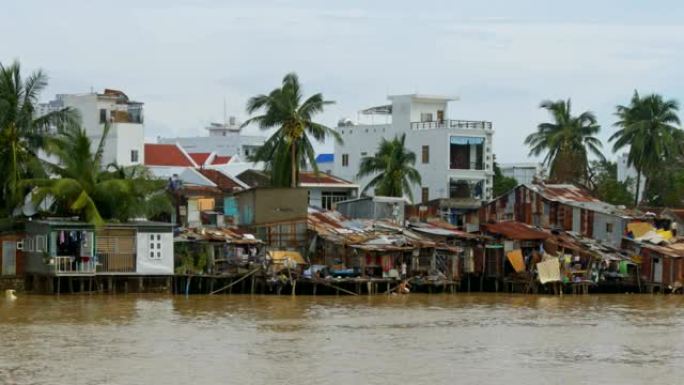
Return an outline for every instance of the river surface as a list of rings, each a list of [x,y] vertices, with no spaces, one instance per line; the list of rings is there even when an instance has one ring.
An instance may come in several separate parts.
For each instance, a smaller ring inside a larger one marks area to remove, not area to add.
[[[104,295],[35,296],[23,295],[12,303],[0,298],[0,384],[317,384],[510,384],[681,384],[684,380],[684,296],[623,295],[572,297],[493,295],[413,295],[405,296],[349,297],[201,296],[181,297],[149,295],[108,296]]]

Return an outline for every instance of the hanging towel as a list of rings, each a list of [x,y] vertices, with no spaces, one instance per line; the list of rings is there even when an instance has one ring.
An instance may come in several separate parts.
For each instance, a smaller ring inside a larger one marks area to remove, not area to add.
[[[65,233],[62,229],[62,231],[60,231],[59,237],[59,241],[60,245],[64,244],[65,240]]]

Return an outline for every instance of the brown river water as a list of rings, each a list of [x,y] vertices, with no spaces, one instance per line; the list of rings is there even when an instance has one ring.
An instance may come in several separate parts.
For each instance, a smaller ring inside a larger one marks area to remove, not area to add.
[[[684,384],[684,296],[617,295],[573,297],[494,295],[413,295],[405,296],[349,297],[201,296],[181,297],[149,295],[41,296],[23,295],[11,303],[0,297],[0,384],[403,384]]]

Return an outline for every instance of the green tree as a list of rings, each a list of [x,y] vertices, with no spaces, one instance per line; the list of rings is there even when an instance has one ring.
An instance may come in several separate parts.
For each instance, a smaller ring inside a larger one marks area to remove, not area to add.
[[[0,215],[10,215],[13,209],[23,202],[24,197],[29,191],[21,183],[23,179],[32,178],[44,175],[42,168],[37,155],[51,126],[65,122],[74,123],[79,120],[78,114],[73,110],[66,108],[40,117],[36,117],[36,107],[40,93],[47,86],[47,77],[43,72],[39,71],[33,73],[25,79],[22,77],[20,64],[15,62],[6,67],[0,63]]]
[[[342,137],[331,128],[313,121],[315,115],[322,112],[325,106],[335,102],[324,100],[322,93],[317,93],[302,102],[303,98],[297,74],[291,73],[285,76],[282,82],[282,86],[273,90],[267,95],[258,95],[250,98],[247,104],[247,112],[251,115],[261,110],[261,115],[254,116],[244,122],[243,127],[251,123],[255,123],[262,129],[278,128],[277,130],[250,159],[256,162],[261,161],[265,163],[266,170],[270,172],[272,185],[284,187],[297,187],[299,180],[299,169],[309,164],[318,172],[317,165],[315,161],[315,152],[309,136],[320,142],[331,136],[340,143]]]
[[[677,114],[680,105],[674,100],[664,100],[662,96],[655,94],[648,95],[642,98],[636,90],[628,106],[620,105],[616,107],[616,115],[619,119],[614,125],[620,128],[608,139],[614,142],[613,149],[614,153],[629,146],[628,159],[628,166],[634,166],[637,172],[636,191],[633,204],[638,205],[639,191],[642,175],[646,175],[648,184],[648,174],[656,171],[667,163],[681,155],[681,131],[676,127],[681,123]]]
[[[45,144],[46,153],[58,159],[57,163],[43,162],[50,177],[40,178],[24,181],[27,185],[34,186],[33,199],[35,203],[54,201],[52,208],[56,214],[75,214],[87,221],[96,225],[102,225],[105,219],[113,219],[125,221],[131,218],[144,216],[154,209],[170,212],[172,208],[167,196],[163,194],[165,182],[150,180],[145,174],[127,175],[124,169],[116,168],[112,171],[103,170],[102,159],[105,141],[110,127],[106,124],[102,137],[95,152],[91,152],[91,141],[84,130],[75,124],[58,128],[58,134],[48,139]]]
[[[419,173],[413,166],[416,161],[415,153],[405,148],[405,133],[389,141],[383,138],[375,155],[370,157],[366,157],[362,158],[357,177],[362,178],[368,176],[375,175],[363,190],[364,194],[369,188],[374,187],[376,195],[398,197],[403,197],[405,193],[413,202],[413,197],[411,189],[411,184],[421,184],[421,177]]]
[[[633,182],[630,178],[623,182],[618,181],[617,174],[617,163],[605,160],[591,161],[591,182],[593,194],[602,201],[616,205],[622,205],[630,207],[633,201],[632,193],[630,191]]]
[[[553,121],[539,124],[535,133],[531,134],[526,138],[524,143],[530,146],[530,156],[537,156],[546,152],[543,163],[550,167],[550,180],[557,182],[562,182],[582,184],[586,184],[588,176],[589,153],[600,159],[604,159],[601,149],[602,145],[600,140],[594,136],[601,130],[593,113],[588,111],[574,117],[571,112],[571,100],[565,101],[543,101],[539,107],[548,110],[552,117]]]
[[[501,170],[496,161],[494,161],[493,168],[494,168],[493,185],[493,193],[495,197],[499,196],[515,188],[518,184],[516,178],[504,176],[501,171]]]

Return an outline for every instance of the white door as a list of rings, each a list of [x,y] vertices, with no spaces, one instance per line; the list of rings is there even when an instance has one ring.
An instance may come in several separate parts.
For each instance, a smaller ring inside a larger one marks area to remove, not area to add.
[[[662,283],[662,277],[663,273],[662,268],[662,260],[659,258],[654,258],[653,261],[653,279],[654,283]]]
[[[2,275],[11,276],[16,275],[16,242],[12,241],[4,241],[2,244]]]

